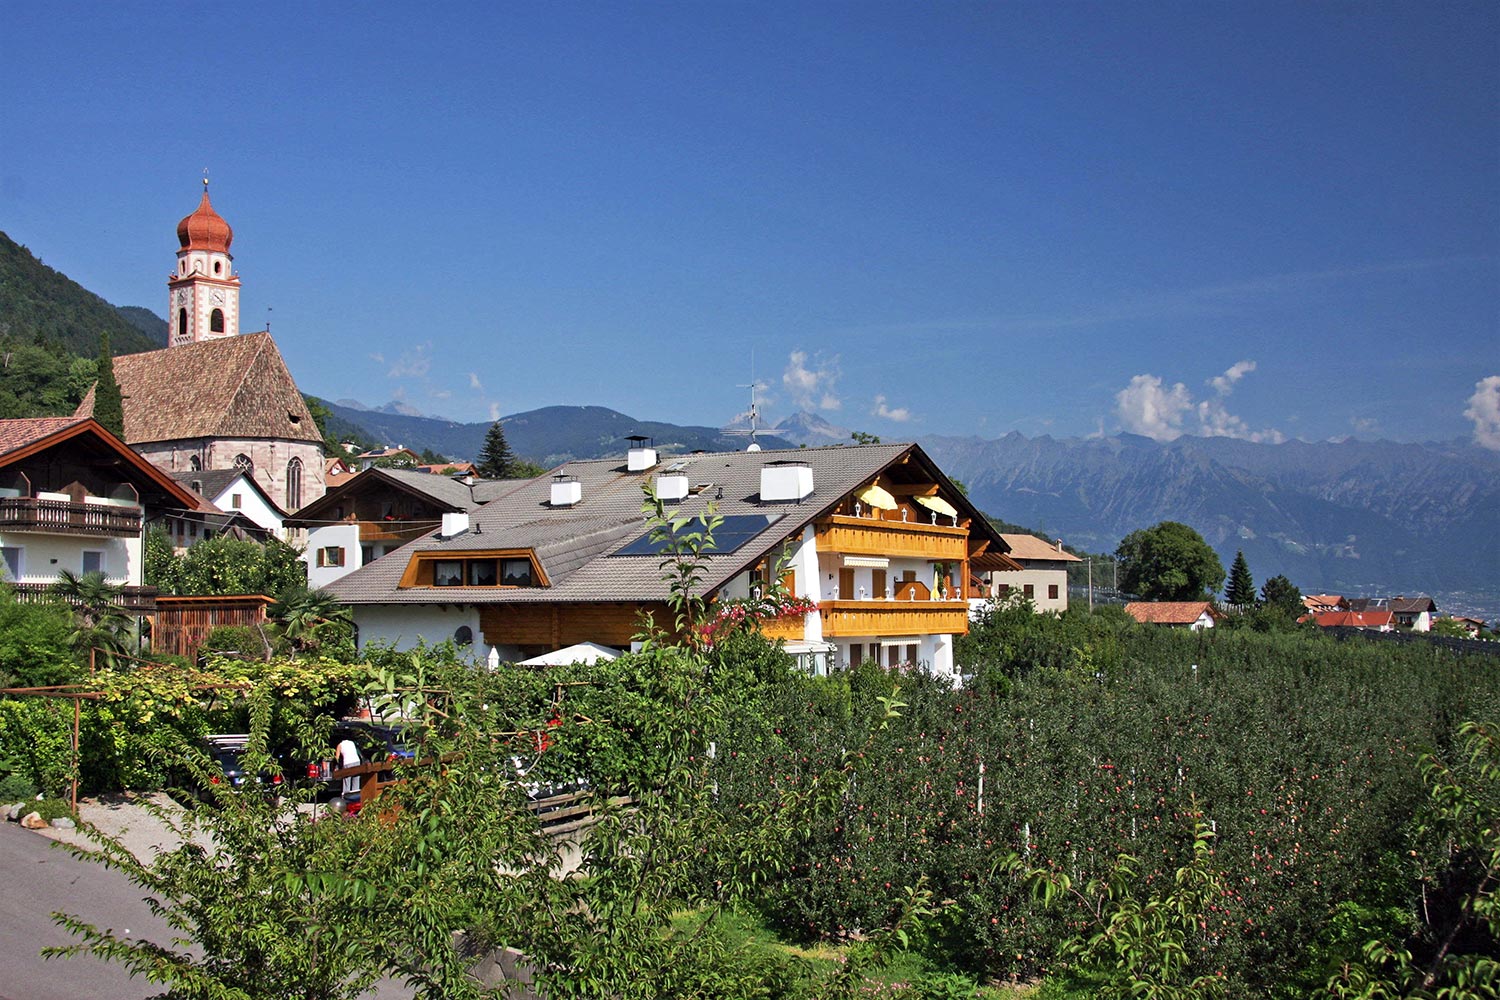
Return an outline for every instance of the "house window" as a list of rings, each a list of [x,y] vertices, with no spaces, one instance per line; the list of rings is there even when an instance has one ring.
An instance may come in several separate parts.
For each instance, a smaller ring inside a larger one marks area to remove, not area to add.
[[[1034,599],[1035,593],[1034,585],[1030,584],[1025,584],[1023,587],[1024,596],[1028,599]]]
[[[241,453],[236,456],[233,462],[234,468],[240,471],[248,474],[253,473],[254,467],[253,462],[248,455]]]
[[[454,641],[456,645],[463,646],[470,646],[473,642],[473,632],[471,627],[467,625],[463,625],[456,630],[454,636]]]
[[[462,586],[464,578],[462,560],[437,560],[433,562],[434,570],[434,586],[442,587],[447,586]]]
[[[317,549],[317,564],[319,568],[341,567],[345,565],[344,548],[337,546],[328,546]]]
[[[864,651],[863,644],[859,643],[852,643],[849,648],[849,656],[848,665],[851,667],[856,667],[862,663],[864,658]]]
[[[210,331],[216,333],[224,333],[224,315],[221,309],[216,308],[212,310],[210,317]]]
[[[201,480],[196,480],[196,479],[191,482],[190,487],[192,491],[201,495],[203,492],[203,485]]]
[[[374,552],[374,547],[371,545],[361,545],[361,565],[367,565],[374,561],[375,557]]]
[[[531,562],[527,559],[506,559],[501,561],[501,584],[508,586],[528,587],[533,586]]]
[[[1048,598],[1051,600],[1057,600],[1059,597],[1059,585],[1055,584],[1048,584]]]
[[[232,495],[231,501],[233,509],[238,510],[242,508],[242,494],[236,493]]]
[[[97,573],[104,574],[104,552],[95,550],[85,550],[82,554],[82,574]]]
[[[1011,586],[1005,583],[1001,583],[996,586],[996,596],[1000,597],[1004,597],[1008,596]]]
[[[0,548],[0,558],[3,558],[6,579],[12,581],[19,581],[22,571],[22,557],[23,549],[19,547],[5,546]]]
[[[476,559],[468,562],[468,581],[470,586],[495,586],[497,582],[497,561],[493,559]]]
[[[288,510],[295,510],[301,506],[303,482],[303,465],[300,458],[293,458],[288,462],[286,476],[286,501]]]

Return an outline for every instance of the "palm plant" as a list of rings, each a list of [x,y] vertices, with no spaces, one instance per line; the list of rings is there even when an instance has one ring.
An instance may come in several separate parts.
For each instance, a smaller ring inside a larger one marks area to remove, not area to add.
[[[330,625],[347,626],[353,622],[349,608],[341,604],[329,592],[319,589],[298,588],[287,593],[271,608],[271,614],[281,625],[285,637],[297,651],[316,650],[325,643]]]
[[[49,589],[50,595],[72,608],[75,626],[69,636],[69,642],[80,655],[85,655],[88,649],[101,650],[107,662],[126,652],[126,638],[133,623],[119,599],[123,588],[108,583],[101,572],[95,571],[79,575],[64,569]]]

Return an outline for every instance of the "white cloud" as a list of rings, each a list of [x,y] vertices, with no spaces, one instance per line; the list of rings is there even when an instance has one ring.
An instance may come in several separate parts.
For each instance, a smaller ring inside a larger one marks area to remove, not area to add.
[[[385,358],[383,353],[377,352],[368,355],[369,359],[378,364],[385,364]]]
[[[470,389],[476,391],[482,391],[483,387],[479,376],[474,372],[469,372],[468,377]]]
[[[1476,383],[1474,393],[1468,400],[1469,405],[1463,415],[1474,423],[1474,439],[1476,444],[1487,449],[1500,451],[1500,375],[1491,375]]]
[[[1256,362],[1252,360],[1241,360],[1233,365],[1222,374],[1209,380],[1209,384],[1214,388],[1219,395],[1226,396],[1231,393],[1235,384],[1247,374],[1256,370]]]
[[[1207,437],[1227,437],[1257,442],[1280,443],[1286,440],[1284,433],[1274,429],[1255,431],[1241,418],[1229,412],[1220,399],[1196,401],[1183,383],[1175,383],[1168,389],[1159,376],[1148,374],[1135,375],[1128,386],[1116,394],[1116,414],[1124,430],[1160,441],[1172,441],[1187,432]],[[1254,368],[1254,362],[1240,362],[1209,382],[1221,396],[1227,395],[1237,381]]]
[[[872,415],[895,422],[905,422],[911,419],[911,413],[908,407],[891,407],[887,405],[887,398],[883,395],[877,395],[874,400],[875,406],[871,411]]]
[[[392,365],[387,374],[390,378],[413,377],[420,378],[426,376],[431,366],[431,362],[428,352],[430,348],[430,343],[416,345],[411,351],[404,352]]]
[[[816,354],[809,363],[808,353],[798,350],[790,353],[788,363],[782,377],[783,385],[797,407],[803,410],[837,410],[843,405],[834,388],[841,374],[837,356],[828,359]]]
[[[497,402],[491,402],[489,405],[489,418],[492,422],[500,419],[501,411],[500,404]]]
[[[453,396],[451,390],[442,389],[431,391],[430,394],[431,398],[444,400],[449,399]]]
[[[1191,394],[1181,382],[1164,391],[1161,377],[1148,374],[1135,375],[1128,386],[1116,394],[1116,412],[1125,430],[1161,441],[1171,441],[1183,434],[1182,423],[1184,413],[1192,409]]]
[[[1361,417],[1351,416],[1349,422],[1356,433],[1364,434],[1373,433],[1377,431],[1379,427],[1379,422],[1377,418],[1369,417]]]

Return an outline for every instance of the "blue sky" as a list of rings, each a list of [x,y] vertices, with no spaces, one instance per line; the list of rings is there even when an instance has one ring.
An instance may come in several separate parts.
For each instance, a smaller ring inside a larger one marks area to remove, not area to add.
[[[1500,11],[1494,3],[396,4],[207,5],[158,3],[9,4],[0,50],[0,229],[108,300],[163,311],[178,219],[192,210],[207,166],[215,207],[233,224],[245,329],[271,328],[303,390],[473,420],[555,404],[600,404],[648,419],[716,425],[743,408],[753,365],[773,419],[805,405],[836,424],[896,439],[928,434],[1224,433],[1267,440],[1354,436],[1419,441],[1473,436],[1500,450]]]

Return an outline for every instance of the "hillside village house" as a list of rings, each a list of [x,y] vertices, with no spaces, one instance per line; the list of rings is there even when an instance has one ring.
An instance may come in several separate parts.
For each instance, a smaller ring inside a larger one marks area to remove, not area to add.
[[[813,605],[812,611],[768,622],[765,628],[815,671],[872,658],[886,664],[918,664],[938,674],[954,675],[953,639],[968,630],[968,597],[979,589],[978,576],[991,570],[1018,570],[1000,536],[916,444],[694,454],[661,460],[643,439],[633,439],[626,460],[573,461],[542,477],[516,485],[474,510],[448,514],[438,529],[334,583],[327,589],[352,607],[362,642],[387,641],[404,647],[447,640],[491,646],[494,656],[515,661],[585,641],[619,649],[630,648],[644,611],[664,626],[672,623],[658,546],[642,513],[643,486],[651,487],[673,515],[695,517],[711,510],[724,519],[703,562],[702,593],[723,608],[728,601],[767,594],[777,573],[787,592]]]
[[[454,479],[409,470],[375,468],[355,474],[287,520],[288,527],[306,529],[307,535],[303,561],[307,564],[309,586],[323,587],[414,540],[439,530],[446,516],[476,511],[482,503],[525,481],[475,481],[471,487]]]
[[[269,332],[239,334],[239,277],[233,273],[232,229],[211,207],[206,188],[197,210],[179,222],[177,265],[169,279],[169,348],[114,358],[114,373],[122,394],[125,442],[153,463],[170,472],[238,470],[253,476],[280,508],[291,512],[323,494],[325,465],[321,435]],[[90,390],[74,415],[93,416],[94,389]]]
[[[109,583],[123,587],[122,604],[134,615],[153,613],[155,591],[143,586],[143,525],[147,516],[164,510],[192,508],[195,497],[92,419],[60,418],[0,420],[0,553],[4,577],[23,599],[40,597],[65,569],[76,575],[99,571]]]
[[[238,511],[222,509],[187,485],[197,505],[190,509],[171,508],[153,512],[147,519],[147,528],[159,527],[164,531],[176,554],[181,554],[194,545],[221,535],[250,540],[263,544],[274,535]]]
[[[1009,557],[1021,566],[1021,570],[996,570],[987,575],[988,596],[1002,598],[1014,594],[1020,594],[1032,601],[1037,611],[1062,613],[1068,606],[1068,568],[1070,564],[1082,562],[1081,558],[1063,550],[1061,540],[1050,543],[1033,535],[1005,533],[1001,536],[1009,547]]]
[[[1210,601],[1193,601],[1189,602],[1132,602],[1125,605],[1125,612],[1140,623],[1182,628],[1197,631],[1214,627],[1219,614]]]

